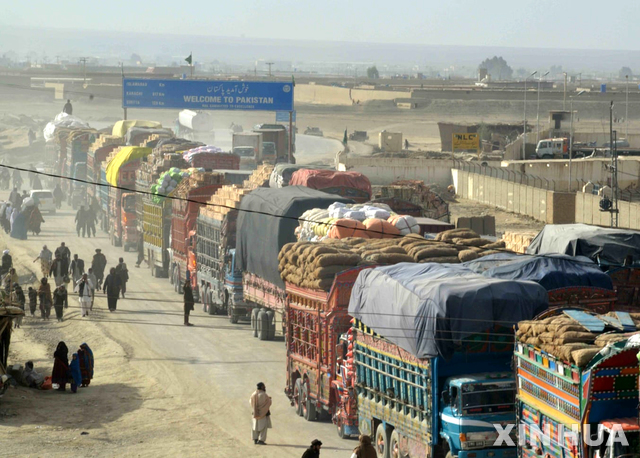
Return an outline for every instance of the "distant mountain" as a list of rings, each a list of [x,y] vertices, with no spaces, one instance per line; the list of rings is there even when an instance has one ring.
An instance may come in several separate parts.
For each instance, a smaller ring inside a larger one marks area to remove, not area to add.
[[[288,40],[157,34],[61,29],[40,29],[13,27],[3,27],[0,31],[0,55],[13,50],[22,60],[29,52],[41,59],[45,54],[50,62],[54,62],[57,55],[73,58],[84,56],[128,60],[133,53],[140,55],[145,62],[179,62],[191,52],[199,63],[217,61],[233,64],[252,65],[256,60],[263,59],[279,61],[290,61],[297,65],[327,63],[372,63],[399,66],[439,69],[452,66],[474,68],[487,57],[502,56],[514,70],[521,67],[529,69],[546,69],[555,64],[573,72],[606,72],[617,73],[622,66],[631,66],[640,59],[640,51],[592,50],[496,47],[480,46],[452,46]]]

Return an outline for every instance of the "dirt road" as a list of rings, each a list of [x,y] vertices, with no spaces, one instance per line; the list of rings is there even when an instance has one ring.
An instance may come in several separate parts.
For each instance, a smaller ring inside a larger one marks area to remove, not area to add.
[[[356,443],[339,439],[334,426],[328,423],[308,422],[297,416],[283,392],[285,372],[285,349],[283,341],[261,342],[251,337],[247,325],[231,325],[226,318],[206,315],[198,304],[192,319],[194,327],[183,327],[181,298],[166,279],[154,279],[147,268],[135,269],[135,255],[110,246],[107,237],[99,231],[97,239],[76,238],[71,211],[64,211],[54,216],[45,216],[44,232],[21,243],[2,234],[2,245],[10,246],[15,260],[20,260],[19,273],[28,277],[27,268],[39,273],[32,261],[44,242],[53,250],[64,239],[72,251],[89,262],[96,246],[102,248],[111,267],[121,255],[129,267],[131,279],[127,288],[127,298],[119,301],[117,313],[106,312],[106,299],[99,297],[90,319],[81,318],[75,297],[70,302],[65,321],[61,323],[26,317],[21,329],[14,332],[10,363],[22,363],[31,358],[37,367],[50,374],[53,351],[58,340],[65,340],[72,351],[85,340],[94,350],[96,371],[90,387],[81,389],[78,394],[39,391],[23,388],[9,390],[0,403],[0,434],[4,451],[16,456],[149,456],[299,457],[313,438],[324,441],[323,456],[346,456]],[[274,428],[269,431],[268,446],[256,446],[251,442],[249,397],[258,381],[263,381],[273,399],[272,416]]]

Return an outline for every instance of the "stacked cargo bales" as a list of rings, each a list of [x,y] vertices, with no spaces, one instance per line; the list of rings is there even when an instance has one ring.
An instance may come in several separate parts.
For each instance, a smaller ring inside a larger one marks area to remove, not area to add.
[[[510,232],[508,231],[504,233],[502,240],[505,244],[505,247],[509,250],[518,253],[525,253],[531,242],[535,238],[537,234],[532,232],[524,233]]]
[[[320,242],[301,241],[285,245],[279,253],[279,269],[283,280],[305,288],[326,290],[330,288],[337,273],[356,266],[384,264],[388,265],[402,262],[423,263],[459,263],[475,259],[482,256],[504,251],[504,245],[500,242],[493,242],[480,238],[474,231],[455,229],[438,234],[439,238],[435,240],[428,240],[417,234],[411,234],[401,237],[378,239],[355,237],[336,239],[327,238]]]

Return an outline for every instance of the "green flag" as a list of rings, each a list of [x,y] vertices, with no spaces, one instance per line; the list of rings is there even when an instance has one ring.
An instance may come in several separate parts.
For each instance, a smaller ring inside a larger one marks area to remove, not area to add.
[[[192,63],[192,53],[190,53],[190,54],[186,59],[185,57],[185,61],[189,63],[190,66]]]
[[[345,130],[343,139],[343,143],[346,147],[348,140],[347,129],[345,127]]]

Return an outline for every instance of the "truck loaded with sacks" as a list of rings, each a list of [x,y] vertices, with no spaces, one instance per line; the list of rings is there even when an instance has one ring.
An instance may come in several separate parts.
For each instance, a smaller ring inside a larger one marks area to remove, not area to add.
[[[514,430],[518,431],[518,449],[520,458],[534,458],[540,456],[551,458],[614,458],[624,456],[637,456],[640,452],[640,428],[638,422],[638,360],[640,345],[640,315],[635,313],[613,312],[602,314],[567,308],[550,310],[534,320],[519,322],[514,356],[517,380],[517,404],[518,422]]]

